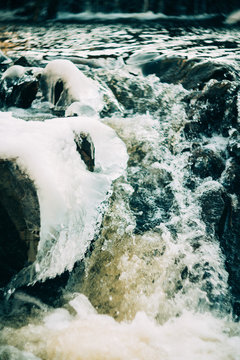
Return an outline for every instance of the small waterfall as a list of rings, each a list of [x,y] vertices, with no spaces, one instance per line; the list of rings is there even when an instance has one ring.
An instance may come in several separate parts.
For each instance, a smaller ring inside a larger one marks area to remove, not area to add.
[[[0,198],[2,219],[0,230],[15,225],[17,233],[15,247],[24,238],[21,229],[34,230],[24,218],[40,226],[36,256],[28,259],[33,263],[20,262],[21,269],[5,289],[9,296],[0,302],[0,357],[28,360],[116,360],[203,360],[238,360],[240,335],[239,320],[239,221],[240,217],[239,186],[239,93],[240,89],[238,40],[235,29],[178,28],[170,26],[162,29],[162,24],[138,25],[129,22],[124,28],[121,24],[50,24],[49,28],[20,26],[21,39],[32,33],[31,49],[12,49],[6,72],[1,76],[0,105],[0,171],[6,175],[7,188],[1,176],[0,192],[11,187],[11,191]],[[140,11],[150,10],[159,5],[167,9],[166,2],[149,1],[141,2]],[[36,221],[28,211],[27,199],[35,197]],[[24,211],[11,214],[6,201],[19,200],[10,204]],[[104,7],[99,0],[88,4],[99,12]],[[16,64],[20,53],[26,57],[27,66]],[[179,0],[174,6],[181,12],[183,2]],[[110,6],[122,6],[123,1],[119,0]],[[195,11],[200,11],[199,2],[195,2]],[[36,190],[26,192],[25,185]],[[60,31],[64,39],[55,38]],[[8,172],[1,170],[7,162]],[[134,10],[131,2],[126,11]],[[21,184],[21,178],[32,180]]]

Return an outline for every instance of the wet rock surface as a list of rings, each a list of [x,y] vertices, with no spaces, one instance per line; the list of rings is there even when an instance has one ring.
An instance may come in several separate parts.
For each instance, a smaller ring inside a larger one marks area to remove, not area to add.
[[[155,74],[159,77],[161,82],[180,84],[185,88],[189,90],[192,89],[202,89],[207,82],[212,79],[220,81],[225,80],[233,81],[239,79],[238,75],[236,71],[232,66],[224,64],[217,63],[210,61],[203,61],[199,59],[188,59],[184,57],[180,57],[174,56],[170,57],[163,56],[151,62],[147,63],[142,66],[142,73],[146,76],[150,74]]]
[[[239,228],[240,218],[239,207],[240,199],[239,195],[240,181],[239,172],[240,140],[238,131],[239,125],[239,75],[232,65],[199,59],[190,59],[174,56],[170,57],[162,56],[141,66],[144,75],[156,74],[162,82],[180,84],[190,92],[185,98],[186,104],[186,112],[188,120],[183,129],[185,138],[191,143],[189,161],[190,173],[194,174],[186,180],[185,186],[192,190],[198,191],[199,178],[216,180],[216,184],[212,187],[212,182],[206,183],[206,187],[199,198],[199,202],[202,210],[202,217],[206,225],[210,237],[214,236],[219,239],[225,259],[226,268],[229,274],[229,283],[233,296],[233,304],[236,314],[240,315],[240,308],[239,304],[240,294],[239,282],[240,284],[239,249]],[[227,139],[222,150],[214,151],[209,144],[217,134]]]
[[[204,87],[202,91],[191,92],[186,98],[187,106],[186,110],[190,122],[185,127],[185,133],[188,138],[198,138],[199,133],[203,133],[210,137],[213,132],[220,133],[227,137],[229,136],[228,131],[233,127],[237,127],[238,111],[238,100],[239,86],[236,82],[224,81],[211,81]]]
[[[27,265],[32,263],[35,259],[37,251],[37,246],[39,241],[40,223],[40,215],[39,204],[35,186],[28,176],[21,171],[13,160],[0,160],[0,221],[0,252],[1,256],[0,263],[1,271],[0,284],[2,285],[7,283],[13,275]]]
[[[14,65],[7,70],[2,74],[2,78],[0,82],[0,101],[1,107],[7,108],[13,106],[19,107],[25,109],[30,107],[37,94],[39,86],[39,83],[35,76],[33,75],[31,70],[20,65]]]
[[[89,134],[86,134],[82,133],[80,134],[76,134],[75,137],[75,141],[78,153],[79,153],[82,159],[85,163],[89,171],[93,172],[94,171],[95,161],[95,150],[93,142]]]
[[[191,169],[194,174],[202,178],[205,178],[209,176],[213,178],[211,179],[216,179],[220,177],[225,167],[225,163],[223,158],[218,154],[214,153],[214,151],[210,149],[206,148],[198,148],[194,150],[193,150],[191,155],[190,158]]]

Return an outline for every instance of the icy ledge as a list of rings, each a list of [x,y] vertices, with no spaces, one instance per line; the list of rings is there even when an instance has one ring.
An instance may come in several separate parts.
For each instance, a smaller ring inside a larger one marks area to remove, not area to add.
[[[44,122],[27,122],[12,117],[11,113],[0,113],[0,159],[15,159],[18,166],[29,175],[35,184],[39,200],[41,216],[41,225],[40,238],[34,272],[33,282],[52,278],[66,270],[71,270],[75,262],[82,259],[100,224],[103,205],[111,188],[112,181],[124,173],[128,157],[124,143],[120,140],[112,129],[98,121],[97,118],[82,117],[50,119]],[[76,144],[74,140],[78,134],[85,134],[91,136],[95,149],[95,168],[93,173],[89,171],[76,149]]]

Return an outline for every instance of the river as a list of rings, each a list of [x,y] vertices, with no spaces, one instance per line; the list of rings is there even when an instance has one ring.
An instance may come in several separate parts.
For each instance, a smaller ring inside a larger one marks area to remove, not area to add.
[[[186,129],[191,111],[195,123],[203,107],[210,102],[198,105],[198,97],[191,97],[195,90],[185,85],[162,81],[153,73],[143,75],[146,63],[160,59],[172,58],[206,60],[230,66],[238,75],[240,66],[240,41],[239,28],[222,26],[214,27],[201,23],[202,19],[188,19],[163,21],[135,19],[122,21],[101,19],[93,24],[86,19],[73,23],[49,22],[43,25],[13,24],[0,26],[2,35],[1,47],[12,62],[24,56],[31,71],[28,76],[40,76],[46,81],[28,109],[3,105],[0,114],[0,158],[15,159],[17,164],[34,182],[39,200],[41,227],[36,259],[31,266],[31,276],[22,283],[21,273],[4,288],[5,298],[1,301],[0,360],[111,360],[156,360],[240,360],[239,293],[235,284],[238,272],[227,258],[235,255],[236,250],[225,251],[224,242],[229,231],[225,205],[220,213],[209,210],[208,198],[212,204],[217,199],[231,199],[233,209],[239,209],[239,185],[227,185],[227,169],[235,155],[232,134],[239,132],[239,93],[237,102],[238,110],[236,123],[216,126],[214,122],[190,136]],[[89,135],[94,145],[95,157],[94,171],[89,171],[76,150],[76,133]],[[206,154],[214,154],[214,169],[210,169],[194,158],[200,147]],[[66,88],[66,97],[60,95],[52,88],[56,76]],[[224,230],[216,230],[224,215]],[[204,89],[213,86],[212,78]],[[236,89],[240,80],[236,77],[234,85]],[[190,97],[191,109],[185,106]],[[76,104],[74,108],[70,106],[72,98]],[[61,20],[66,20],[66,14],[62,14]]]

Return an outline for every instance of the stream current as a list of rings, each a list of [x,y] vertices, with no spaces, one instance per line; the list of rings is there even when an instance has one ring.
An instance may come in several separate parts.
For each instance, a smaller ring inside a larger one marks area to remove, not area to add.
[[[154,22],[127,23],[121,24],[50,24],[45,27],[24,25],[2,25],[5,52],[12,60],[24,55],[32,67],[43,69],[52,60],[69,59],[87,76],[98,84],[105,103],[99,114],[89,112],[89,108],[82,108],[78,117],[65,118],[63,114],[64,106],[54,110],[38,96],[29,109],[10,108],[0,113],[1,139],[0,152],[3,157],[19,157],[18,166],[26,168],[37,186],[41,213],[41,235],[32,283],[61,275],[64,270],[69,271],[69,279],[53,303],[44,302],[42,295],[34,296],[24,291],[17,290],[1,310],[0,359],[19,360],[101,360],[105,359],[194,360],[240,360],[240,328],[233,312],[224,255],[215,232],[208,228],[203,220],[199,199],[206,189],[217,190],[221,184],[210,176],[195,178],[196,186],[193,190],[189,185],[189,160],[191,144],[183,132],[187,117],[184,99],[190,92],[179,85],[161,83],[155,75],[142,76],[141,65],[162,55],[171,56],[175,55],[211,59],[232,64],[239,70],[240,62],[240,36],[237,28],[210,28],[181,25],[162,26]],[[72,132],[87,131],[94,140],[97,169],[90,175],[76,154]],[[200,137],[205,148],[224,153],[227,146],[226,139],[218,134]]]

